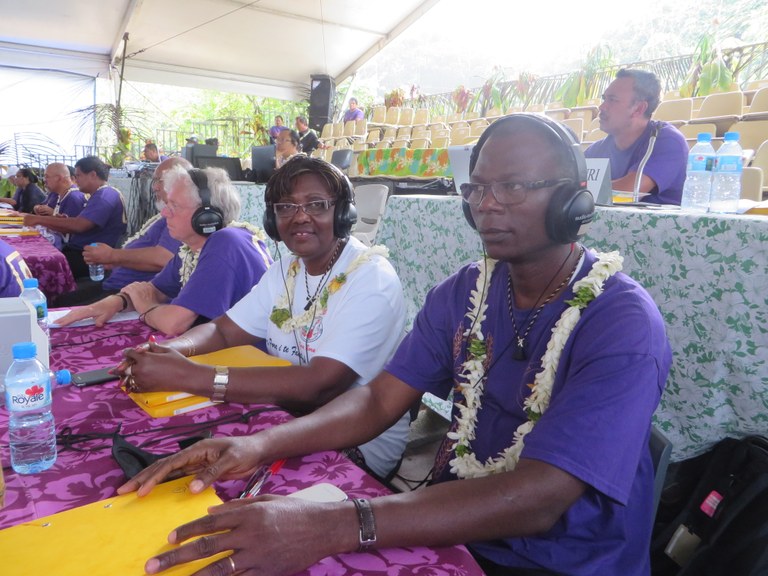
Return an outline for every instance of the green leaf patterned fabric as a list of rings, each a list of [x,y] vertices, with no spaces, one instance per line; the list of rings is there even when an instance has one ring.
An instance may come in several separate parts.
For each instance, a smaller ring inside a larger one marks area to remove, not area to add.
[[[674,445],[673,460],[680,460],[702,453],[723,437],[767,432],[768,424],[768,221],[762,216],[697,215],[671,211],[600,207],[583,243],[596,251],[619,250],[625,258],[624,271],[646,287],[663,314],[673,351],[673,363],[664,396],[653,419]],[[465,264],[483,256],[479,235],[466,224],[458,197],[418,196],[391,196],[376,242],[387,246],[404,287],[409,327],[429,289]],[[430,407],[444,408],[430,399]]]

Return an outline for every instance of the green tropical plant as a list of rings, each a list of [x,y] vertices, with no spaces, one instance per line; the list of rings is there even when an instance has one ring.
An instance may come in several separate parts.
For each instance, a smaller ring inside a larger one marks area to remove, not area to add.
[[[697,44],[692,63],[687,75],[680,89],[681,97],[703,96],[720,91],[727,91],[730,87],[734,80],[734,75],[726,63],[712,33],[707,32],[701,36]]]
[[[610,48],[605,45],[597,45],[589,51],[585,62],[581,69],[569,74],[565,81],[555,92],[551,100],[562,102],[563,106],[572,107],[584,104],[587,100],[597,97],[598,80],[602,71],[613,66],[613,59]]]

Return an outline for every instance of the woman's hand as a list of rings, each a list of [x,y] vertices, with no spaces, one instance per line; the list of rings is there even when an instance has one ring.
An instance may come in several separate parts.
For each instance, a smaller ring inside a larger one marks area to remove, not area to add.
[[[56,322],[57,325],[64,327],[77,321],[89,318],[93,318],[96,326],[101,327],[111,319],[115,314],[121,310],[123,304],[121,298],[109,296],[91,305],[75,308]]]
[[[197,369],[205,372],[205,367],[190,361],[180,353],[172,348],[152,342],[128,349],[123,352],[125,360],[121,365],[120,376],[131,376],[133,391],[138,392],[159,391],[172,391],[195,392],[190,387],[185,385],[193,380],[193,374]],[[127,367],[130,367],[130,374],[126,373]],[[208,379],[212,382],[212,376]]]
[[[200,441],[177,453],[155,462],[118,488],[118,493],[122,494],[137,490],[140,497],[146,495],[159,483],[170,476],[175,477],[182,475],[196,474],[195,478],[190,484],[190,492],[199,493],[218,479],[230,479],[250,476],[262,463],[261,437],[257,434],[250,436],[219,438]]]
[[[208,515],[176,528],[168,537],[170,543],[179,544],[191,538],[201,537],[148,560],[144,567],[147,573],[154,574],[175,566],[231,550],[232,554],[195,573],[201,576],[239,573],[270,576],[294,574],[329,555],[353,550],[356,545],[357,527],[356,513],[352,502],[336,503],[314,503],[294,498],[263,496],[254,499],[236,500],[211,508]]]

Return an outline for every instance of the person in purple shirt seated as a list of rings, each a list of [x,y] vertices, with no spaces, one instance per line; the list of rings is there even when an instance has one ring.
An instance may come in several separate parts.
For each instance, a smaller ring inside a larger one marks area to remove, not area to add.
[[[169,157],[165,155],[161,155],[156,144],[149,142],[144,146],[144,157],[147,162],[152,162],[152,163],[165,161]]]
[[[35,206],[34,213],[38,215],[68,217],[76,217],[81,213],[86,203],[86,197],[74,184],[71,177],[69,167],[62,163],[51,163],[46,168],[44,175],[45,186],[49,193],[45,203]]]
[[[62,250],[76,279],[89,276],[88,267],[83,258],[83,248],[91,243],[102,242],[115,247],[125,232],[127,223],[124,201],[120,192],[107,184],[109,173],[109,166],[96,157],[90,156],[78,160],[75,165],[75,179],[80,191],[88,196],[87,205],[77,217],[59,218],[55,216],[30,215],[24,217],[24,224],[28,226],[43,225],[56,232],[70,235],[69,240],[64,246]]]
[[[344,122],[361,120],[365,117],[362,109],[358,108],[358,102],[356,98],[352,97],[349,101],[349,108],[345,113],[343,119]]]
[[[275,498],[232,506],[176,528],[169,541],[187,545],[147,560],[148,574],[225,551],[239,572],[295,573],[329,555],[378,548],[466,544],[487,574],[543,574],[648,576],[654,477],[650,448],[651,420],[665,385],[672,356],[661,315],[647,291],[621,272],[621,255],[593,253],[577,242],[595,212],[591,194],[579,185],[587,178],[584,158],[578,144],[566,130],[548,118],[532,114],[514,114],[497,120],[483,134],[470,156],[470,182],[461,186],[463,213],[482,238],[485,257],[464,267],[431,291],[411,330],[384,371],[366,386],[349,391],[310,414],[256,435],[205,440],[171,457],[155,463],[118,489],[146,495],[157,482],[177,469],[197,473],[190,488],[197,493],[218,478],[247,477],[254,469],[280,458],[352,446],[377,435],[410,408],[426,392],[453,398],[453,422],[433,467],[433,484],[418,491],[330,504],[297,503],[292,498]],[[215,571],[233,572],[229,559],[216,560]]]
[[[37,184],[39,180],[34,171],[28,168],[20,168],[15,175],[15,181],[17,189],[12,200],[6,199],[5,202],[13,205],[19,213],[27,214],[31,214],[36,206],[45,202],[46,196]]]
[[[87,264],[100,264],[113,271],[102,283],[103,292],[108,294],[117,292],[132,282],[149,281],[173,258],[181,246],[181,242],[171,236],[165,217],[160,213],[148,220],[134,236],[128,239],[122,248],[113,248],[103,243],[85,246],[83,256]],[[156,168],[152,181],[152,188],[157,198],[157,207],[160,212],[167,199],[163,179],[167,171],[176,166],[191,170],[192,166],[185,158],[175,157],[162,161]]]
[[[32,275],[27,265],[15,247],[0,239],[0,258],[2,261],[0,264],[0,298],[9,297],[16,297],[20,295],[23,289],[23,280],[27,278],[32,278]]]
[[[206,322],[221,315],[252,289],[272,262],[264,242],[266,236],[263,231],[253,226],[235,221],[241,212],[239,194],[223,170],[215,168],[185,170],[177,166],[166,171],[163,180],[167,193],[167,203],[161,211],[172,237],[183,243],[180,250],[150,282],[133,282],[119,292],[91,305],[75,309],[58,321],[63,326],[84,318],[94,318],[96,325],[101,326],[118,312],[135,310],[140,313],[140,319],[153,328],[170,335],[180,334],[194,325]]]
[[[630,192],[634,190],[640,164],[651,144],[651,140],[654,135],[652,152],[643,169],[639,189],[639,200],[648,203],[680,205],[689,149],[685,138],[677,128],[665,122],[650,120],[660,101],[660,83],[653,73],[639,70],[621,69],[603,94],[603,101],[599,108],[600,129],[607,133],[607,137],[591,145],[585,152],[585,156],[591,158],[609,158],[613,189]]]

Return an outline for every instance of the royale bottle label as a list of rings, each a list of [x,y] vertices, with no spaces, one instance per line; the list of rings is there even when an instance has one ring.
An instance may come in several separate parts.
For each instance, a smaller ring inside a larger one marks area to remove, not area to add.
[[[46,392],[46,389],[38,384],[33,384],[22,391],[7,389],[6,396],[6,400],[9,410],[14,411],[21,411],[34,410],[46,405],[50,402],[49,396]]]

